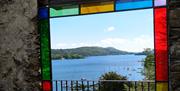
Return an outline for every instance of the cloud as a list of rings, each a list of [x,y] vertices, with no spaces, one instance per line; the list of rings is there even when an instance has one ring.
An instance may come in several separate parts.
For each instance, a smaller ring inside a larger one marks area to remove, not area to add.
[[[66,43],[59,43],[55,45],[57,48],[63,48],[69,45]]]
[[[104,31],[111,32],[115,30],[115,27],[113,26],[109,27]]]
[[[143,49],[145,48],[149,48],[154,49],[154,41],[153,37],[141,35],[141,36],[135,38],[128,41],[127,46],[129,50],[132,50],[136,52],[141,51],[145,50]]]
[[[100,43],[105,44],[111,45],[118,44],[122,44],[126,42],[126,39],[118,38],[106,38],[108,39],[101,40]]]

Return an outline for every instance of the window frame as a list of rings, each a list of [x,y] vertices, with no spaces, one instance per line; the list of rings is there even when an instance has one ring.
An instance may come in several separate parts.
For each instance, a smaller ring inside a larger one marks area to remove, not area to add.
[[[155,6],[155,0],[152,0],[152,7],[136,8],[129,9],[119,10],[116,9],[116,0],[92,0],[92,3],[91,1],[77,0],[73,0],[70,2],[60,2],[62,3],[56,2],[51,2],[51,0],[37,0],[39,1],[38,4],[39,5],[38,9],[38,18],[39,16],[38,28],[40,36],[40,57],[41,65],[42,91],[52,91],[52,75],[51,52],[50,33],[50,19],[52,18],[65,17],[78,16],[82,15],[99,14],[106,13],[119,12],[135,10],[152,9],[153,9],[154,27],[154,41],[155,57],[156,60],[157,55],[161,54],[162,53],[158,53],[157,50],[159,48],[156,48],[158,44],[156,44],[158,40],[155,37],[159,36],[155,34],[157,34],[155,31],[159,29],[159,28],[156,29],[157,26],[164,26],[156,23],[158,18],[154,18],[157,17],[157,10],[160,9],[165,9],[164,14],[165,17],[162,19],[166,19],[164,21],[166,22],[163,30],[166,32],[166,36],[163,36],[166,38],[167,48],[166,50],[167,58],[164,59],[168,60],[164,62],[166,62],[166,65],[164,67],[158,66],[161,64],[157,63],[160,61],[155,60],[156,63],[155,66],[155,76],[156,91],[164,91],[164,89],[168,89],[166,90],[169,91],[169,48],[169,38],[168,40],[169,32],[169,27],[168,23],[169,23],[168,19],[169,15],[169,0],[166,1],[166,5],[159,6]],[[97,3],[103,3],[106,2],[114,2],[113,10],[105,11],[101,11],[86,13],[85,14],[81,13],[82,4]],[[79,12],[77,13],[79,14],[71,15],[53,16],[50,15],[51,10],[50,9],[54,7],[62,7],[67,5],[69,6],[70,5],[71,7],[71,3],[78,5]],[[161,73],[165,70],[166,74],[165,76],[161,76],[165,74]],[[159,78],[158,75],[161,75]]]

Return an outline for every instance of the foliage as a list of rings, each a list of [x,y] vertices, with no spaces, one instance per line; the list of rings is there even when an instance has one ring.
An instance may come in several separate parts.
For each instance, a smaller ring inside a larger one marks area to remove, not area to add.
[[[146,80],[154,80],[155,78],[155,67],[154,54],[148,54],[145,59],[144,62],[144,75],[146,76]]]
[[[125,86],[126,84],[122,82],[101,82],[100,85],[101,86],[100,89],[101,87],[100,91],[126,91],[126,87]],[[100,78],[100,80],[127,80],[127,78],[118,74],[115,72],[110,72],[103,74]]]
[[[96,56],[109,55],[113,55],[126,54],[130,54],[129,52],[123,51],[110,47],[106,48],[98,47],[78,47],[80,48],[66,49],[52,49],[51,51],[51,55],[52,59],[59,59],[63,58],[67,59],[82,58],[89,56]]]
[[[154,54],[154,50],[153,50],[150,48],[145,48],[143,52],[135,53],[137,55],[145,55]]]
[[[144,80],[155,80],[155,65],[154,54],[152,54],[152,50],[148,48],[146,49],[145,50],[146,54],[147,54],[145,59],[144,60],[144,69],[143,74],[145,75],[146,79]],[[150,87],[151,90],[154,91],[155,88],[153,84],[151,84]]]
[[[85,58],[81,55],[77,54],[63,54],[65,55],[59,54],[53,54],[51,55],[52,59],[64,59],[62,58],[67,59],[78,59]]]

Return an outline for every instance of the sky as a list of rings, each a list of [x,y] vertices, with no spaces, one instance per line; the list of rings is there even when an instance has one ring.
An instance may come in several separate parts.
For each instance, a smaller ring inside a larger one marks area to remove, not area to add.
[[[154,48],[154,44],[153,23],[153,10],[151,9],[146,9],[142,10],[126,11],[120,12],[106,13],[98,14],[84,15],[78,16],[66,17],[54,18],[50,19],[51,47],[53,49],[64,49],[81,47],[86,46],[90,46],[109,47],[113,47],[120,50],[131,52],[140,52],[144,50],[144,48]]]

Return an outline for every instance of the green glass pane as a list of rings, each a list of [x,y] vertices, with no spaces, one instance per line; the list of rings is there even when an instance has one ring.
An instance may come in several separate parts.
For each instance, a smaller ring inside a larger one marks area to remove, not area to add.
[[[74,5],[72,6],[64,6],[60,7],[50,8],[50,17],[61,16],[71,15],[75,15],[79,14],[79,10],[78,5]]]
[[[40,20],[39,23],[40,40],[41,42],[41,58],[42,72],[42,79],[45,80],[50,80],[51,78],[50,73],[51,75],[50,71],[51,73],[50,68],[50,64],[51,66],[50,61],[50,60],[49,56],[50,58],[49,53],[50,53],[49,46],[49,29],[48,20]]]

